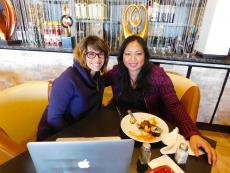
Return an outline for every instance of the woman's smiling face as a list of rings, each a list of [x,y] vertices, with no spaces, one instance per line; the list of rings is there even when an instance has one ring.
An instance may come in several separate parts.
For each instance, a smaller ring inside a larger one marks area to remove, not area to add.
[[[145,60],[145,56],[144,51],[141,45],[136,41],[133,41],[129,43],[125,49],[123,55],[123,60],[124,64],[129,71],[129,72],[134,73],[139,73],[141,69],[144,64]]]
[[[105,60],[105,56],[104,52],[98,51],[100,50],[95,50],[95,49],[89,46],[87,48],[86,56],[85,54],[86,62],[86,63],[88,67],[92,72],[96,72],[100,71],[102,67],[104,64]]]

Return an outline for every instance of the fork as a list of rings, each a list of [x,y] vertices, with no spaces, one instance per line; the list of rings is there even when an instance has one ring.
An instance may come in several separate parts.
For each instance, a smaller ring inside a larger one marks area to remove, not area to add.
[[[137,121],[133,114],[131,110],[128,110],[129,115],[131,116],[129,121],[130,121],[131,124],[135,124]]]

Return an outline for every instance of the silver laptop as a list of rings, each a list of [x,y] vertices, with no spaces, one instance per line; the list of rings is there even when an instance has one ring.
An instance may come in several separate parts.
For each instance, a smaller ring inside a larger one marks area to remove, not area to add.
[[[131,139],[123,139],[121,140],[110,140],[88,141],[72,141],[50,142],[29,142],[27,145],[29,152],[31,156],[36,169],[37,173],[86,173],[128,173],[133,151],[134,145],[134,141]]]

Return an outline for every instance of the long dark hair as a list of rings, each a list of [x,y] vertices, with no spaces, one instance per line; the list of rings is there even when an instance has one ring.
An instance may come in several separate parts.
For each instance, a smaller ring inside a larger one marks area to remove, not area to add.
[[[121,46],[119,50],[118,59],[118,63],[120,71],[119,72],[119,78],[121,81],[121,88],[122,92],[126,90],[129,90],[131,85],[130,80],[130,78],[128,70],[124,64],[123,59],[123,55],[125,50],[129,43],[134,42],[132,41],[137,41],[140,45],[144,51],[144,63],[137,77],[136,85],[136,89],[139,89],[143,91],[144,92],[147,90],[149,85],[148,82],[147,78],[151,67],[151,65],[149,61],[150,56],[149,51],[147,46],[147,42],[140,37],[135,35],[132,35],[125,39]]]

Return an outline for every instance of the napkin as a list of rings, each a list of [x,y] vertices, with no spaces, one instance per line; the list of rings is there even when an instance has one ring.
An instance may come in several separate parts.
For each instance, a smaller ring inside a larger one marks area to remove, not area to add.
[[[166,155],[164,155],[159,157],[155,159],[154,159],[148,163],[148,166],[152,169],[153,169],[160,166],[164,165],[168,165],[175,173],[185,173],[170,157]]]
[[[186,143],[188,146],[188,154],[194,156],[195,154],[192,150],[190,146],[189,141],[186,140],[183,136],[179,134],[179,130],[177,126],[174,130],[169,133],[162,135],[161,138],[162,142],[167,146],[162,148],[161,147],[160,152],[163,154],[174,154],[176,152],[177,148],[179,148],[180,143]],[[204,152],[203,151],[199,149],[199,155],[204,154]]]

